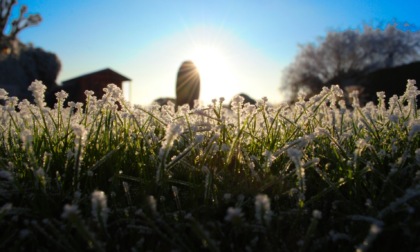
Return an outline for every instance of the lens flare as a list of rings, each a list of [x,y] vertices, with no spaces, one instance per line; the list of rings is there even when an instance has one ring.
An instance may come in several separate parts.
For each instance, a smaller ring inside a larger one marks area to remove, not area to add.
[[[216,46],[212,45],[201,44],[194,47],[191,54],[191,58],[198,70],[200,75],[202,91],[200,94],[200,100],[206,103],[211,101],[211,99],[222,97],[229,99],[235,94],[235,87],[236,83],[233,70],[226,53]]]

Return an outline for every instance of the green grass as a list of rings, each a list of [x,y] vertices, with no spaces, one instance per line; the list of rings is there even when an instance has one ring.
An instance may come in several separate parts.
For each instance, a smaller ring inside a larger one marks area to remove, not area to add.
[[[269,106],[264,98],[254,106],[247,104],[238,96],[233,100],[231,111],[221,99],[208,106],[190,110],[184,107],[175,112],[173,104],[147,107],[132,106],[121,98],[121,90],[110,84],[100,100],[88,92],[85,104],[67,103],[65,93],[58,94],[56,108],[45,108],[43,101],[43,86],[37,81],[30,86],[36,102],[19,101],[0,92],[3,102],[0,118],[0,244],[1,251],[41,250],[62,251],[173,251],[368,251],[412,251],[420,248],[420,119],[416,104],[417,90],[412,80],[408,82],[406,93],[400,97],[393,97],[387,105],[380,93],[377,105],[359,106],[356,99],[348,109],[338,98],[343,94],[338,87],[325,88],[320,94],[306,101],[302,99],[293,105]]]

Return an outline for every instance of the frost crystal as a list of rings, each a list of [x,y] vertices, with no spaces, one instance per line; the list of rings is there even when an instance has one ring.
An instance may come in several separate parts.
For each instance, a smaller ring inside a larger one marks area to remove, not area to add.
[[[0,214],[2,214],[11,210],[13,206],[12,203],[7,203],[3,205],[0,209]]]
[[[34,98],[35,103],[40,107],[44,107],[45,106],[44,97],[45,92],[47,88],[46,87],[42,82],[43,81],[36,80],[35,81],[31,83],[31,84],[28,88],[29,91],[31,91]]]
[[[84,146],[84,144],[86,140],[87,131],[83,125],[77,124],[73,124],[72,127],[73,131],[75,135],[75,143],[76,145],[81,144],[79,145]]]
[[[55,95],[57,98],[57,99],[62,101],[66,99],[68,96],[68,92],[67,94],[64,90],[60,90],[62,91],[55,93]]]
[[[378,235],[382,230],[382,227],[376,224],[372,224],[370,228],[369,232],[367,236],[363,242],[356,250],[358,252],[368,251],[371,246],[371,245]]]
[[[414,80],[410,80],[410,78],[407,82],[406,92],[405,94],[409,100],[412,99],[416,99],[416,98],[418,94],[418,90],[416,85],[416,81]]]
[[[153,214],[157,214],[157,202],[154,196],[149,196],[147,199],[147,201],[151,210]]]
[[[227,213],[225,217],[225,221],[230,222],[237,220],[238,220],[243,216],[242,209],[238,207],[230,207],[227,209]]]
[[[335,96],[339,97],[343,97],[344,93],[342,89],[338,86],[340,85],[332,85],[331,87],[331,91]]]
[[[64,206],[64,210],[61,216],[61,218],[66,219],[70,217],[68,216],[76,215],[80,212],[77,205],[67,204]]]
[[[100,220],[106,223],[108,216],[109,209],[107,207],[107,198],[104,192],[102,191],[95,190],[92,194],[91,196],[91,200],[92,214],[95,219],[95,220],[99,221]]]
[[[175,141],[182,132],[182,129],[180,125],[178,124],[172,124],[172,123],[167,125],[165,138],[164,138],[161,149],[160,150],[159,156],[160,158],[164,158],[164,156],[167,150],[171,149],[174,141]]]
[[[313,218],[317,219],[321,219],[322,217],[322,212],[316,209],[314,210],[313,210],[312,214]]]
[[[4,100],[7,99],[8,93],[5,89],[1,88],[0,91],[0,100]]]
[[[420,132],[420,120],[416,120],[411,123],[411,128],[408,135],[408,139],[411,140],[412,140],[417,133]]]
[[[237,110],[237,109],[242,107],[244,100],[245,100],[244,97],[240,96],[241,95],[236,95],[232,100],[231,105],[233,111]]]
[[[33,135],[32,131],[31,131],[28,129],[24,129],[21,133],[22,146],[25,148],[31,144],[33,139]]]
[[[271,217],[272,213],[271,210],[271,206],[269,197],[265,194],[258,194],[255,198],[255,214],[256,220],[260,223],[262,223],[263,219],[267,224],[271,221]]]
[[[295,148],[289,148],[287,151],[287,153],[290,158],[295,164],[297,167],[300,166],[300,160],[303,154],[301,153],[303,152]]]

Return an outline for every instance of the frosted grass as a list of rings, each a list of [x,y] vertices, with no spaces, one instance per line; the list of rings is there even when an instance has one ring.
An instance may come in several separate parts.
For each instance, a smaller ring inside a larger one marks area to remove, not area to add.
[[[134,250],[186,250],[233,251],[360,250],[376,249],[414,250],[420,248],[417,238],[419,234],[420,158],[420,120],[416,100],[419,93],[414,80],[408,80],[406,93],[401,96],[391,96],[387,102],[385,93],[378,92],[378,101],[360,107],[356,93],[349,94],[350,99],[346,104],[343,99],[344,93],[338,86],[324,87],[322,91],[308,100],[301,96],[294,105],[282,104],[273,107],[264,97],[256,105],[245,104],[242,97],[236,97],[227,105],[222,97],[208,105],[194,108],[180,107],[177,112],[174,105],[133,106],[123,99],[121,90],[110,83],[103,97],[96,97],[92,91],[86,91],[86,102],[80,103],[68,102],[66,92],[58,92],[55,108],[47,108],[44,101],[45,86],[37,80],[28,87],[34,94],[34,103],[8,96],[5,90],[0,89],[1,108],[0,113],[0,228],[7,231],[0,234],[0,249],[29,249],[35,246],[41,250]]]

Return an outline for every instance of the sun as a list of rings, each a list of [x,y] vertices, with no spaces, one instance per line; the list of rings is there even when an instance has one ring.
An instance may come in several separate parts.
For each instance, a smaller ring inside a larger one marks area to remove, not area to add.
[[[221,48],[214,45],[204,44],[194,46],[191,55],[191,59],[197,68],[200,76],[201,82],[200,100],[207,104],[213,99],[217,99],[223,97],[228,101],[235,93],[235,87],[237,84],[233,67],[226,52],[224,52]]]

